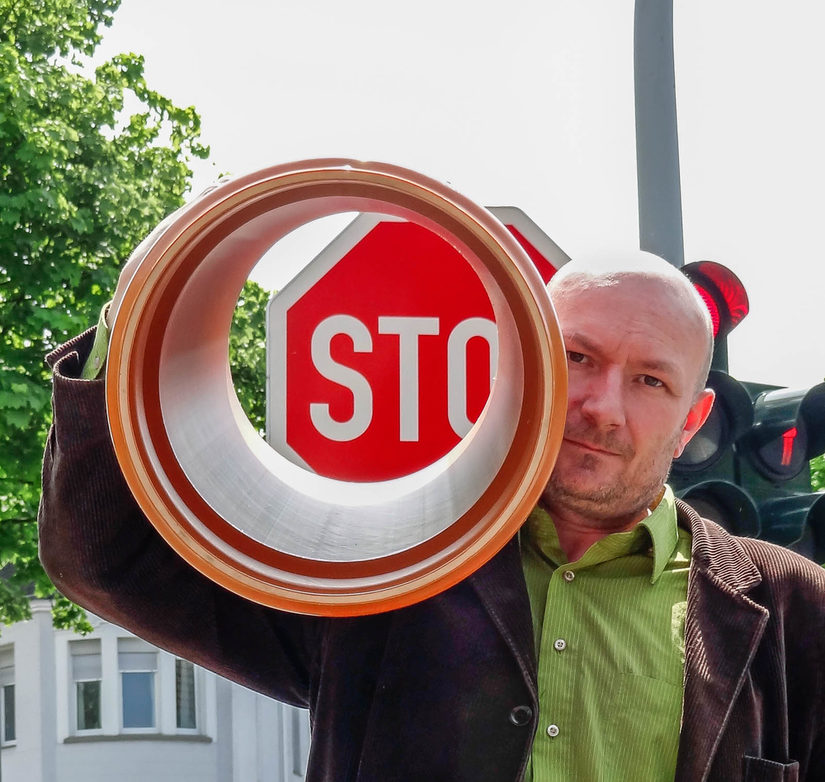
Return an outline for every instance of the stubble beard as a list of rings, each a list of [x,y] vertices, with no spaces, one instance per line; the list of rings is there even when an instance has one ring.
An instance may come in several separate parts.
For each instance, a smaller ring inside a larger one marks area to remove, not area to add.
[[[576,473],[568,481],[563,472],[554,470],[542,496],[549,509],[553,508],[585,517],[600,526],[611,527],[617,521],[640,516],[658,496],[669,473],[671,458],[680,434],[676,433],[662,449],[658,458],[652,458],[643,469],[634,470],[635,475],[621,470],[610,483],[589,480],[577,481],[576,475],[598,476],[601,470],[599,457],[589,454],[581,454],[576,465]],[[629,461],[634,453],[625,451],[624,455]],[[594,442],[591,435],[589,442]]]

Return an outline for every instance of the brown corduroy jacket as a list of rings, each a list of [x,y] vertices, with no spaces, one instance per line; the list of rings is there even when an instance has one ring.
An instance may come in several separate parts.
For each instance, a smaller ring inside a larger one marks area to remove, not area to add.
[[[133,501],[117,467],[106,425],[102,382],[75,380],[93,338],[89,331],[49,356],[55,368],[54,425],[46,447],[40,520],[42,561],[55,583],[69,598],[160,646],[263,693],[311,709],[313,734],[307,779],[311,782],[433,782],[514,782],[522,778],[538,722],[537,673],[529,603],[516,539],[471,577],[446,592],[414,606],[376,616],[342,619],[303,617],[264,608],[227,592],[186,565],[155,533]],[[784,549],[754,540],[735,538],[679,502],[679,521],[693,533],[685,635],[684,707],[675,782],[762,782],[825,781],[825,575],[819,566]]]

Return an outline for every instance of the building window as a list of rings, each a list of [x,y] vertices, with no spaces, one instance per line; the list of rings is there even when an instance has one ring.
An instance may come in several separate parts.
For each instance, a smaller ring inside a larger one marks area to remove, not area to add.
[[[0,648],[0,738],[3,744],[13,743],[16,738],[15,709],[14,660],[14,654],[13,645]]]
[[[3,743],[9,743],[14,742],[16,738],[15,715],[15,684],[9,684],[2,687],[2,698],[3,702],[2,707],[3,739]]]
[[[162,651],[139,638],[108,632],[99,637],[92,636],[79,640],[67,640],[68,657],[66,669],[66,693],[60,699],[68,713],[68,725],[64,720],[66,738],[83,741],[118,735],[161,734],[198,736],[204,725],[203,673],[192,663]],[[7,730],[13,731],[14,705],[14,689],[4,692],[3,684],[12,684],[13,667],[6,680],[1,679],[4,647],[0,647],[0,720],[5,706],[12,720]],[[0,721],[0,740],[4,740],[4,723]]]
[[[151,645],[137,638],[120,638],[118,642],[118,663],[121,681],[122,725],[123,729],[150,729],[156,727],[155,686],[157,667],[157,652]]]
[[[77,732],[101,729],[101,648],[99,639],[70,641],[71,670],[74,687],[75,709],[75,728]]]
[[[175,663],[176,709],[176,728],[184,730],[197,730],[197,711],[195,677],[194,666],[191,662],[177,658]]]

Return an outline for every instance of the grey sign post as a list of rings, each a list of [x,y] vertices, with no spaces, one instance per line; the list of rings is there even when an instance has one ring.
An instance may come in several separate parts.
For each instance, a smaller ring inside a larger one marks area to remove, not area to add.
[[[662,257],[678,268],[684,264],[683,235],[673,47],[673,0],[636,0],[634,26],[634,71],[640,248]]]

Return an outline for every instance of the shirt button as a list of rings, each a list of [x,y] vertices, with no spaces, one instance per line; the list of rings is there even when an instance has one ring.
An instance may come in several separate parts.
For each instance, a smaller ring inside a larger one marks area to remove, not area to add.
[[[558,736],[559,730],[558,726],[554,724],[550,724],[547,728],[547,735],[552,738]]]
[[[529,724],[533,714],[532,710],[529,706],[521,705],[513,708],[509,715],[510,722],[514,725],[521,727]]]
[[[563,576],[564,580],[568,582],[572,582],[574,580],[575,576],[575,572],[574,572],[570,570],[566,570],[568,571],[564,571]]]
[[[566,641],[560,638],[555,640],[553,645],[555,649],[560,652],[566,649]]]

